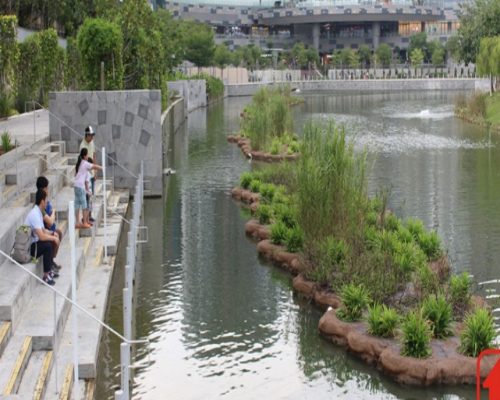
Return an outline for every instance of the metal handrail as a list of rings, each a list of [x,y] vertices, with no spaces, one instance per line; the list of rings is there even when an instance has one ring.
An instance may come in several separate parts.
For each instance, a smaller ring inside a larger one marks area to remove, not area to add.
[[[41,109],[43,109],[58,120],[61,123],[68,128],[79,137],[83,139],[84,135],[81,134],[70,126],[64,121],[55,114],[53,113],[38,102],[34,100],[30,101],[34,104],[38,105]],[[136,175],[127,168],[111,157],[107,154],[106,155],[107,159],[109,159],[113,163],[117,165],[134,178],[138,180],[138,176]],[[96,149],[96,152],[100,152],[100,149]]]
[[[130,340],[126,338],[111,327],[93,315],[88,311],[77,303],[74,302],[63,293],[48,284],[35,274],[19,263],[10,256],[0,249],[0,255],[2,255],[24,271],[30,275],[46,287],[61,297],[65,300],[69,302],[79,310],[85,314],[110,332],[112,333],[123,341],[129,344],[139,344],[150,343],[149,339]]]

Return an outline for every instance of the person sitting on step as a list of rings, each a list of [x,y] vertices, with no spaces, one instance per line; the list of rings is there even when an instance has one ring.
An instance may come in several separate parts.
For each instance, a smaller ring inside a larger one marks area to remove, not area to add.
[[[51,286],[55,284],[54,278],[59,276],[58,272],[53,267],[53,243],[58,247],[60,242],[56,233],[45,228],[43,218],[43,214],[42,210],[45,210],[47,199],[47,195],[45,191],[41,190],[37,190],[35,197],[35,205],[26,217],[25,224],[31,228],[32,241],[30,249],[31,256],[36,258],[43,257],[43,281]]]
[[[51,202],[47,199],[45,209],[42,211],[45,228],[57,234],[59,240],[59,244],[63,241],[63,234],[61,230],[57,228],[55,221],[55,212],[53,209]],[[49,183],[48,179],[44,175],[37,178],[36,184],[37,190],[43,190],[49,197],[49,193],[48,189]],[[59,250],[59,245],[57,245],[53,241],[53,257],[56,258]],[[53,264],[55,269],[60,270],[61,266],[54,261]]]
[[[88,151],[86,148],[82,148],[76,164],[76,175],[74,181],[75,205],[75,211],[76,223],[75,228],[88,229],[92,227],[88,222],[88,212],[86,194],[86,187],[85,183],[87,178],[87,173],[92,170],[102,169],[99,165],[88,162]],[[82,210],[83,222],[80,218],[80,210]]]

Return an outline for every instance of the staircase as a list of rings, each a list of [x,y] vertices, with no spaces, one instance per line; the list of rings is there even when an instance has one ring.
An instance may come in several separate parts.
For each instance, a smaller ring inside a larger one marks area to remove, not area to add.
[[[67,322],[73,310],[70,304],[10,261],[0,255],[0,399],[72,399],[73,373],[72,346],[72,324]],[[64,142],[41,143],[35,151],[29,150],[18,154],[17,162],[10,165],[0,173],[0,219],[2,226],[0,233],[0,249],[9,254],[12,248],[17,227],[22,224],[33,204],[36,176],[45,175],[49,180],[49,198],[56,212],[57,224],[64,234],[56,261],[63,266],[54,288],[71,298],[71,260],[68,231],[68,202],[74,199],[72,184],[76,155],[66,153]],[[102,181],[97,181],[93,205],[94,226],[90,229],[77,231],[76,252],[77,276],[77,302],[100,320],[104,319],[108,291],[112,276],[115,256],[124,215],[128,206],[128,191],[113,192],[108,189],[104,194]],[[98,323],[78,312],[79,330],[79,355],[78,364],[81,392],[79,398],[92,399],[93,395],[100,338],[102,328]],[[102,224],[103,206],[103,196],[107,197],[108,211],[108,260],[103,260],[104,228]],[[30,271],[42,277],[42,263],[40,258],[37,263],[23,265]],[[107,182],[107,187],[111,187],[111,182]]]

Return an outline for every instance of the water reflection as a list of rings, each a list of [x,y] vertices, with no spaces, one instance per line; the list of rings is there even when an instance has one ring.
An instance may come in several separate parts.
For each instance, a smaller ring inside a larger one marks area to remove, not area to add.
[[[168,164],[178,172],[166,181],[167,199],[147,201],[144,218],[150,227],[150,242],[142,248],[135,336],[149,336],[152,342],[148,349],[139,349],[133,398],[142,399],[213,399],[217,398],[242,399],[464,399],[474,397],[471,387],[408,388],[394,383],[369,366],[319,337],[317,327],[321,312],[293,294],[289,275],[265,263],[256,256],[255,245],[244,236],[244,214],[228,194],[241,172],[251,168],[236,146],[228,145],[225,136],[238,130],[239,114],[248,99],[231,99],[215,107],[191,114],[185,127],[171,139]],[[470,271],[479,279],[498,278],[493,260],[500,255],[500,246],[495,242],[500,226],[497,188],[499,155],[495,139],[490,147],[484,144],[484,133],[449,116],[454,93],[401,94],[306,96],[306,102],[295,112],[297,127],[312,116],[344,122],[351,131],[350,135],[368,146],[374,156],[370,187],[373,192],[381,185],[392,187],[391,208],[403,216],[418,216],[442,235],[456,269]],[[113,373],[101,371],[98,398],[112,398],[111,384],[117,380]],[[110,318],[115,318],[120,309],[110,310]],[[111,348],[114,343],[105,338],[105,347]],[[111,351],[105,357],[117,357]]]

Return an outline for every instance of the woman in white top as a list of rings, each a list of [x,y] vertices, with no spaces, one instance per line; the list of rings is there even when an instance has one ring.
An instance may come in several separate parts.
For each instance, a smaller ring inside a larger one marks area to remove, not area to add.
[[[88,152],[87,148],[81,148],[76,167],[76,175],[74,181],[75,204],[76,228],[88,229],[92,226],[88,222],[88,212],[86,196],[86,189],[85,184],[88,172],[93,169],[102,169],[99,165],[93,164],[87,161],[88,157]],[[80,218],[80,209],[82,210],[83,218],[83,222]]]

